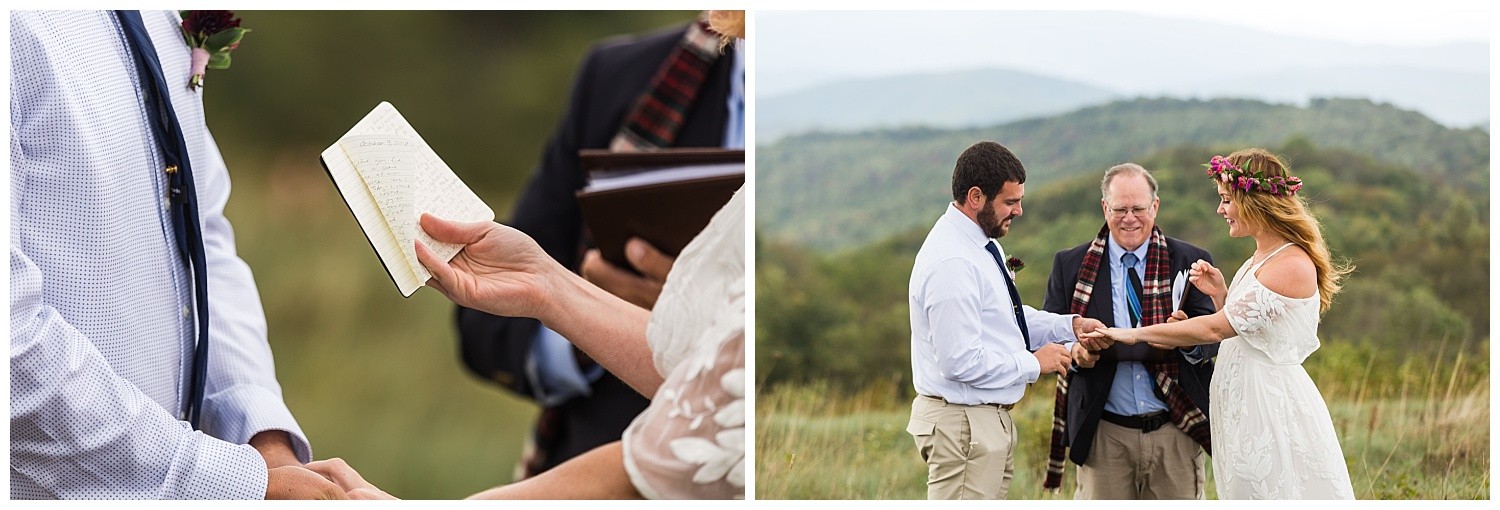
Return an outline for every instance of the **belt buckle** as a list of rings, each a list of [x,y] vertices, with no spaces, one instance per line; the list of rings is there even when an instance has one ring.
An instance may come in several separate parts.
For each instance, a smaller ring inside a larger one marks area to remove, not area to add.
[[[1147,433],[1151,432],[1159,428],[1168,422],[1170,414],[1163,412],[1152,415],[1144,416],[1141,419],[1141,431]]]

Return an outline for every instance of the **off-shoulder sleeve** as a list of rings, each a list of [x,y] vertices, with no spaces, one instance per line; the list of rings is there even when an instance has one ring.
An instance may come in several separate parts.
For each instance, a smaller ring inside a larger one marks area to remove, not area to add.
[[[623,436],[625,466],[632,482],[643,496],[653,499],[743,499],[745,479],[745,388],[743,315],[741,311],[737,328],[710,328],[728,337],[716,339],[705,338],[704,348],[672,369],[647,410],[634,420]]]
[[[1284,364],[1300,363],[1320,346],[1316,335],[1316,311],[1309,313],[1293,313],[1295,307],[1307,305],[1296,300],[1274,293],[1259,284],[1231,300],[1225,307],[1225,316],[1239,338],[1252,348],[1261,352],[1273,363]]]

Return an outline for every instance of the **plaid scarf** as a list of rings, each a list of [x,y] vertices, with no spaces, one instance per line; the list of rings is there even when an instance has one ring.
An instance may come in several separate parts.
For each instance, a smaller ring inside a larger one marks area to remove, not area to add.
[[[1178,383],[1180,376],[1180,367],[1175,357],[1165,361],[1144,363],[1165,399],[1173,423],[1211,454],[1210,429],[1207,414],[1198,408]],[[1142,300],[1142,326],[1164,323],[1170,315],[1173,306],[1171,293],[1172,275],[1166,237],[1154,226],[1147,251]],[[1065,439],[1066,435],[1067,389],[1072,376],[1072,372],[1066,377],[1057,377],[1051,444],[1044,489],[1053,490],[1060,488],[1066,457]],[[1077,283],[1069,308],[1070,313],[1085,315],[1107,248],[1108,225],[1105,225],[1091,244],[1079,268]]]
[[[686,119],[686,113],[693,105],[707,79],[708,73],[721,54],[719,35],[709,29],[705,11],[686,31],[678,46],[673,49],[657,72],[647,90],[640,98],[609,145],[610,150],[626,152],[671,146]]]

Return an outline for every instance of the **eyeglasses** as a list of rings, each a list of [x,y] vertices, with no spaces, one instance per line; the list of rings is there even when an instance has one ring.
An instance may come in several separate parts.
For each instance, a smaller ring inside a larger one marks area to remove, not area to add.
[[[1117,219],[1125,217],[1127,213],[1131,214],[1138,217],[1144,217],[1145,214],[1150,208],[1142,206],[1129,207],[1131,208],[1119,207],[1112,208],[1108,210],[1112,217]]]

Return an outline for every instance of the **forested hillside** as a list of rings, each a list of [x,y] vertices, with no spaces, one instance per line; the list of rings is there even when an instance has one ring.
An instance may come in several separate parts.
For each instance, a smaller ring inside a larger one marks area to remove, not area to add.
[[[859,246],[930,223],[936,206],[949,199],[948,183],[956,155],[977,140],[995,140],[1012,149],[1028,167],[1028,193],[1040,193],[1048,184],[1080,175],[1098,175],[1109,166],[1185,145],[1213,147],[1280,146],[1294,139],[1304,139],[1317,147],[1340,148],[1383,164],[1398,165],[1424,180],[1452,185],[1454,192],[1469,196],[1482,217],[1487,213],[1489,134],[1481,129],[1449,129],[1419,114],[1363,100],[1341,99],[1316,100],[1306,107],[1241,100],[1136,99],[1094,107],[1055,117],[1020,121],[990,128],[955,130],[909,129],[847,134],[814,134],[788,138],[758,149],[756,157],[757,223],[764,238],[825,250]],[[1295,165],[1311,156],[1295,145],[1285,152]]]

